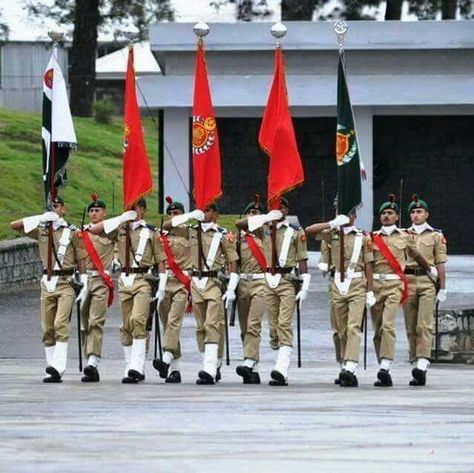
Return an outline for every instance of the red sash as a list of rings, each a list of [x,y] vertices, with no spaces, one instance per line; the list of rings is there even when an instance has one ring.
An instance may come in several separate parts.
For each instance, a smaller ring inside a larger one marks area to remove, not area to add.
[[[254,237],[247,233],[246,232],[245,237],[246,239],[250,250],[253,256],[254,256],[263,272],[267,272],[267,262],[264,254],[261,249],[257,244]]]
[[[177,263],[174,255],[171,249],[168,239],[168,235],[161,235],[161,239],[163,246],[167,259],[169,267],[180,282],[185,285],[187,290],[190,291],[190,282],[191,282],[190,278],[186,276]]]
[[[401,302],[402,306],[406,301],[408,296],[408,286],[406,277],[402,269],[400,264],[388,247],[384,240],[380,235],[374,234],[373,237],[374,243],[376,244],[383,256],[387,261],[395,273],[399,276],[403,283],[403,289]]]
[[[84,245],[89,256],[94,266],[102,277],[104,282],[109,289],[108,306],[112,306],[111,305],[113,301],[114,289],[114,284],[112,279],[110,275],[105,272],[101,259],[96,250],[93,244],[87,231],[80,231],[81,238],[83,239]]]

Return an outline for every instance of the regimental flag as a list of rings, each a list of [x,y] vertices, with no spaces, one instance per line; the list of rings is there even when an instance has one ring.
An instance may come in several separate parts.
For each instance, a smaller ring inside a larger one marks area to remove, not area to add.
[[[275,53],[275,62],[274,77],[263,118],[258,138],[260,146],[269,155],[268,192],[268,209],[279,209],[279,197],[304,183],[304,172],[296,141],[293,125],[289,109],[284,67],[283,54],[280,47],[277,47]]]
[[[337,122],[336,145],[337,175],[337,195],[338,213],[346,215],[362,206],[361,178],[365,178],[365,169],[360,158],[354,119],[346,79],[343,52],[340,52],[339,57],[337,92]]]
[[[222,183],[220,153],[217,126],[211,98],[203,41],[201,39],[198,43],[195,74],[193,104],[192,143],[193,165],[193,192],[196,208],[203,210],[222,195]]]
[[[69,106],[66,84],[60,67],[57,61],[57,49],[54,48],[43,77],[43,97],[42,126],[43,176],[45,195],[47,204],[56,196],[58,188],[67,184],[66,164],[71,150],[76,147],[77,141]]]
[[[123,140],[124,138],[123,165],[123,187],[124,209],[130,209],[139,198],[151,192],[153,187],[151,172],[148,158],[144,142],[141,122],[140,111],[137,103],[134,64],[134,55],[133,46],[129,46],[129,51],[125,87],[125,100],[124,123]]]

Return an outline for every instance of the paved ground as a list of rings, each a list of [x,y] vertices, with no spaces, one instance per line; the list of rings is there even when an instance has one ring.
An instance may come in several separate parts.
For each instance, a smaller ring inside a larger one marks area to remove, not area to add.
[[[75,358],[71,359],[64,383],[57,385],[41,384],[44,366],[39,334],[38,289],[31,288],[1,293],[0,334],[0,472],[51,471],[116,471],[126,467],[128,471],[193,472],[281,472],[296,471],[406,472],[474,472],[474,380],[472,366],[434,365],[429,374],[429,386],[422,389],[407,386],[411,368],[408,363],[402,316],[398,320],[398,344],[393,389],[379,391],[371,386],[377,369],[370,346],[368,370],[359,372],[360,389],[344,390],[331,384],[338,370],[334,362],[327,319],[326,282],[316,274],[311,294],[303,309],[303,369],[292,368],[289,388],[272,388],[267,385],[244,387],[234,373],[241,356],[237,328],[231,330],[231,367],[225,368],[223,381],[216,386],[200,387],[193,384],[200,364],[193,335],[194,324],[191,317],[187,317],[183,333],[183,384],[179,386],[164,385],[148,365],[146,383],[136,386],[120,385],[122,365],[118,334],[120,319],[117,307],[113,307],[107,324],[105,358],[101,366],[102,383],[92,386],[81,384]],[[452,258],[450,263],[449,306],[474,305],[474,258]],[[263,349],[262,377],[266,382],[272,366],[266,328]],[[74,358],[77,350],[73,343],[71,352]]]

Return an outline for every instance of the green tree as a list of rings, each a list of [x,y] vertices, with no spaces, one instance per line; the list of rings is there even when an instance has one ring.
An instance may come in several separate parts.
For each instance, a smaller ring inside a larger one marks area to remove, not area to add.
[[[91,116],[93,112],[93,106],[95,90],[95,61],[97,53],[97,42],[98,34],[101,29],[114,30],[132,24],[137,27],[141,38],[147,37],[146,26],[157,21],[167,20],[174,21],[174,12],[171,6],[170,0],[54,0],[53,4],[43,0],[34,1],[30,0],[27,4],[29,12],[37,18],[49,18],[53,19],[63,26],[73,26],[73,33],[71,53],[70,77],[71,91],[70,98],[72,114],[78,116]]]

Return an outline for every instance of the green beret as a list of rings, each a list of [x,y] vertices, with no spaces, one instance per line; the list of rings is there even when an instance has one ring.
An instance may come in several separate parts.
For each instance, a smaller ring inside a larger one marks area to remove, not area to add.
[[[210,209],[216,212],[219,212],[219,207],[217,203],[215,202],[212,203],[206,206],[204,210]]]
[[[244,214],[247,214],[250,210],[254,209],[258,210],[262,213],[266,213],[266,209],[265,204],[260,201],[260,195],[258,194],[254,194],[254,199],[252,202],[248,203],[246,207],[245,206]]]
[[[413,194],[412,198],[412,202],[409,204],[408,209],[408,213],[412,213],[410,212],[415,208],[422,208],[428,211],[428,206],[427,202],[423,200],[418,198],[417,194]]]
[[[88,211],[92,208],[101,208],[106,209],[106,205],[104,201],[99,199],[97,193],[96,194],[95,192],[91,194],[92,202],[88,205],[87,210]]]
[[[282,205],[288,208],[289,208],[289,202],[285,197],[281,197],[280,200],[280,205]]]
[[[140,207],[146,209],[147,207],[146,199],[142,197],[136,201],[135,206]]]
[[[400,213],[400,210],[398,205],[395,201],[395,197],[394,193],[389,195],[389,200],[385,202],[380,206],[379,210],[379,214],[381,214],[384,210],[388,209],[392,209],[393,210],[398,214]]]
[[[185,212],[184,207],[185,206],[181,203],[176,201],[172,201],[166,208],[166,212],[168,215],[171,211],[176,210],[180,210],[184,213]]]

